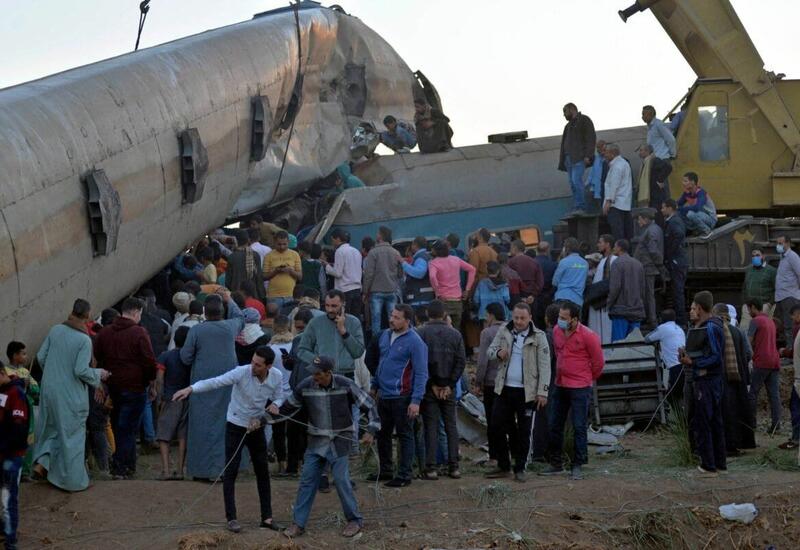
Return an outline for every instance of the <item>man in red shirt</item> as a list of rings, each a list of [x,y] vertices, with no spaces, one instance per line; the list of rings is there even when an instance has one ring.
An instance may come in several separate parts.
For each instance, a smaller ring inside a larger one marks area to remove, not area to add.
[[[540,293],[544,285],[544,278],[542,270],[538,262],[532,257],[525,254],[525,243],[521,240],[517,239],[511,243],[508,265],[512,269],[518,273],[522,282],[520,292],[520,298],[524,299],[527,303],[531,304]]]
[[[551,406],[549,446],[550,466],[539,475],[556,475],[565,473],[563,466],[563,451],[564,429],[568,412],[572,409],[572,422],[574,430],[574,456],[571,477],[575,480],[582,479],[581,465],[588,463],[587,437],[589,404],[592,397],[592,383],[601,376],[604,365],[604,358],[599,336],[580,323],[580,307],[566,300],[560,307],[558,322],[558,326],[553,328],[553,337],[557,362],[557,373],[554,387],[551,393]]]
[[[5,538],[5,548],[9,549],[16,548],[19,514],[18,499],[20,476],[23,461],[28,445],[29,413],[24,381],[16,378],[11,378],[6,372],[2,362],[0,362],[0,466],[1,464],[0,491],[2,495],[2,505],[5,511],[0,521]]]
[[[121,315],[115,318],[111,325],[103,328],[97,337],[95,344],[95,355],[99,364],[112,374],[109,383],[110,394],[114,405],[111,416],[112,427],[115,437],[116,447],[111,466],[112,474],[115,479],[130,479],[135,472],[137,455],[136,437],[147,400],[147,389],[156,376],[156,359],[153,352],[148,332],[139,325],[144,304],[141,300],[131,297],[123,302]]]
[[[756,406],[761,388],[765,385],[769,399],[771,414],[771,424],[768,433],[774,433],[779,429],[782,410],[779,393],[780,371],[780,359],[776,342],[776,328],[772,320],[762,313],[763,303],[759,298],[751,298],[745,303],[752,318],[748,331],[748,335],[753,351],[753,362],[752,379],[750,389],[750,397],[753,407],[757,414]]]

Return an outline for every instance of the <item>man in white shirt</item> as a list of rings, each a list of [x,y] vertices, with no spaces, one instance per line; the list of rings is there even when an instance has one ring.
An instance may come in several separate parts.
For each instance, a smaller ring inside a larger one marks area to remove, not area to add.
[[[661,314],[662,323],[644,338],[647,343],[659,342],[660,346],[660,355],[663,365],[668,371],[667,387],[670,400],[673,404],[683,403],[683,368],[679,359],[679,349],[684,348],[686,344],[686,336],[683,330],[676,323],[676,312],[671,309],[664,309]]]
[[[361,319],[363,305],[362,296],[362,281],[363,259],[360,251],[350,245],[350,235],[347,231],[337,228],[331,233],[331,242],[336,248],[333,265],[321,260],[325,267],[326,273],[334,278],[334,288],[344,293],[345,297],[345,308],[346,312]]]
[[[616,241],[623,239],[630,240],[633,236],[633,227],[631,215],[632,199],[632,178],[630,165],[627,160],[620,155],[620,147],[616,144],[610,143],[605,146],[604,155],[609,164],[609,169],[605,183],[605,201],[603,207],[603,212],[611,228],[611,233]]]
[[[173,401],[186,399],[193,392],[201,393],[232,385],[231,395],[226,417],[225,456],[227,466],[223,473],[223,491],[228,531],[239,533],[242,527],[237,520],[235,501],[235,483],[240,464],[242,447],[246,445],[249,451],[256,477],[261,509],[261,527],[274,530],[280,529],[272,520],[271,500],[266,438],[261,423],[265,408],[270,414],[277,415],[285,397],[282,387],[282,373],[277,369],[271,368],[276,354],[266,345],[256,349],[251,365],[239,366],[217,377],[199,381],[175,393]]]
[[[260,258],[261,265],[263,265],[264,258],[273,250],[270,247],[265,245],[260,242],[260,232],[259,228],[252,228],[248,228],[248,236],[251,243],[250,248],[258,254]]]

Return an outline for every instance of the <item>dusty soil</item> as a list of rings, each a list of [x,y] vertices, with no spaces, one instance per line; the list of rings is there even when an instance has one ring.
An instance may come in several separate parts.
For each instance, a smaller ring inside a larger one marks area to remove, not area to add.
[[[385,548],[398,549],[469,548],[703,548],[797,548],[800,540],[800,471],[795,453],[774,449],[786,436],[760,436],[760,448],[730,462],[730,474],[711,479],[701,478],[691,468],[675,466],[674,438],[664,430],[644,434],[632,433],[623,438],[625,453],[602,457],[591,456],[583,481],[537,477],[532,471],[526,484],[505,480],[493,483],[483,478],[482,467],[470,464],[477,451],[464,449],[464,476],[461,480],[415,481],[408,489],[390,489],[363,481],[368,469],[356,460],[352,468],[358,483],[357,497],[365,517],[365,531],[354,541],[339,536],[343,520],[336,492],[318,495],[306,535],[292,544],[278,534],[257,529],[258,508],[254,477],[242,475],[237,486],[239,517],[245,530],[237,536],[224,531],[221,486],[197,482],[157,482],[157,455],[143,456],[138,480],[97,482],[85,492],[67,495],[44,483],[24,483],[21,496],[21,548],[229,549],[282,548]],[[297,481],[273,480],[272,497],[276,521],[289,521]],[[721,520],[717,506],[733,502],[754,502],[760,516],[748,526]]]

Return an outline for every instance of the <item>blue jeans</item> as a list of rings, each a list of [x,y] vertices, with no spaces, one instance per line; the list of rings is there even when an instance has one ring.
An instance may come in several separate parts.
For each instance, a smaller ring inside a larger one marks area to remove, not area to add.
[[[716,224],[716,218],[704,211],[687,211],[683,217],[686,226],[687,232],[692,232],[706,234],[712,230]]]
[[[780,401],[779,387],[780,383],[780,373],[779,369],[769,369],[754,367],[751,372],[750,398],[753,410],[757,412],[757,407],[758,397],[762,387],[765,387],[767,391],[771,414],[771,421],[769,432],[773,432],[778,429],[781,421],[782,409],[782,405]]]
[[[347,521],[357,521],[361,525],[362,519],[350,480],[348,459],[347,455],[336,457],[329,447],[324,457],[312,451],[306,451],[296,500],[293,511],[293,522],[304,530],[326,465],[330,465],[335,486]]]
[[[112,456],[111,473],[115,475],[132,475],[136,470],[137,451],[136,446],[136,437],[147,401],[147,393],[132,392],[123,390],[112,392],[113,409],[111,415],[112,428],[114,433],[116,448],[114,455]]]
[[[144,433],[144,440],[149,443],[155,442],[156,436],[154,425],[152,402],[147,401],[143,411],[141,422],[141,428]]]
[[[633,330],[640,327],[641,323],[639,322],[633,322],[621,317],[611,317],[612,327],[612,334],[611,341],[614,342],[625,339]]]
[[[16,544],[17,540],[17,531],[19,520],[19,513],[18,502],[19,488],[23,458],[21,457],[15,457],[13,458],[7,458],[2,461],[2,479],[0,482],[0,495],[2,495],[3,519],[3,532],[5,536],[5,548],[8,550],[13,550],[17,548]]]
[[[291,297],[268,297],[266,300],[267,303],[276,303],[279,309],[283,307],[287,303],[292,301],[294,299]]]
[[[381,330],[381,315],[384,310],[388,318],[398,301],[398,296],[394,293],[372,292],[369,299],[371,318],[371,329],[373,337],[379,334]]]
[[[800,442],[800,397],[794,387],[791,392],[790,403],[790,407],[792,431],[792,440],[795,442]]]
[[[554,385],[551,394],[549,425],[550,436],[549,441],[549,450],[551,465],[558,468],[563,466],[563,450],[564,430],[568,412],[572,410],[572,422],[574,433],[574,454],[573,465],[580,465],[588,463],[588,443],[587,439],[589,404],[592,397],[592,387],[576,388],[568,388]]]
[[[568,171],[568,177],[573,198],[574,209],[586,210],[587,206],[586,204],[583,177],[586,167],[582,159],[578,162],[572,162],[568,155],[565,161]]]

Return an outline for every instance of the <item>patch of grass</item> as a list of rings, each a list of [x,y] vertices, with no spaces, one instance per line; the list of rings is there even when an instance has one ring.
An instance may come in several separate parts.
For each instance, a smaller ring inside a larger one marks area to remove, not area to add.
[[[669,465],[677,467],[690,467],[698,465],[697,457],[693,454],[690,441],[690,435],[687,415],[682,408],[676,407],[670,415],[666,428],[667,439],[670,443],[667,449],[667,453],[666,458]]]
[[[502,505],[512,496],[513,492],[511,488],[506,484],[499,482],[496,482],[485,485],[481,485],[476,490],[470,490],[462,489],[462,492],[473,499],[479,506],[487,508],[496,508]]]
[[[630,522],[627,532],[634,548],[644,550],[661,550],[675,547],[675,535],[680,542],[680,533],[672,516],[661,512],[647,512],[630,516]]]
[[[754,465],[762,467],[769,467],[781,471],[800,471],[797,460],[797,452],[789,452],[779,449],[771,448],[767,448],[754,454],[751,458]]]

